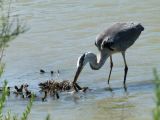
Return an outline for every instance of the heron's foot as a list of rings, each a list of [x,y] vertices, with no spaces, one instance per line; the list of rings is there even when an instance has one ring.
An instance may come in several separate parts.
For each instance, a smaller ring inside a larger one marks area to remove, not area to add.
[[[127,94],[127,87],[125,83],[124,86],[124,90]]]
[[[108,86],[106,89],[108,91],[113,92],[113,90],[110,85],[109,83]]]
[[[108,89],[110,92],[113,92],[113,90],[110,86]]]
[[[109,80],[108,79],[107,84],[110,86]]]
[[[112,92],[113,90],[110,85],[108,80],[108,84],[106,90]]]

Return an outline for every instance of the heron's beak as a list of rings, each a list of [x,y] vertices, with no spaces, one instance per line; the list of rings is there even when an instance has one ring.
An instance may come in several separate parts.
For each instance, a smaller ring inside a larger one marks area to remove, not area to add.
[[[83,66],[79,66],[76,72],[73,83],[77,83],[76,82],[83,68]]]

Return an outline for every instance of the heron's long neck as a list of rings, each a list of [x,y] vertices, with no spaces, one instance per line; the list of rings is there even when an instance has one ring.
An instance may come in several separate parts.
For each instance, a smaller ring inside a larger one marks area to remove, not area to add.
[[[94,70],[98,70],[102,67],[109,56],[108,54],[101,52],[99,53],[101,54],[95,55],[94,53],[90,53],[89,64],[90,62],[90,67]]]

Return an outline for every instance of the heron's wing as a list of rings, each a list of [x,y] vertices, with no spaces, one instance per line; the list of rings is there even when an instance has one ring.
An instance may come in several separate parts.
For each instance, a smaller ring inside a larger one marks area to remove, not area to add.
[[[142,32],[135,27],[130,26],[128,27],[127,27],[123,29],[122,30],[117,32],[113,37],[114,44],[113,47],[117,49],[119,51],[124,51],[132,45],[134,44],[134,43],[141,33]]]
[[[114,35],[113,33],[112,36],[107,37],[107,39],[105,38],[101,44],[102,48],[107,48],[113,51],[116,50],[122,50],[122,51],[126,49],[133,44],[137,37],[137,35],[134,30],[135,29],[129,28],[127,29],[122,29],[121,31],[117,31]]]
[[[126,49],[134,43],[137,38],[140,34],[140,31],[137,31],[134,26],[134,24],[124,23],[117,23],[113,25],[98,35],[98,36],[95,43],[99,50],[101,50],[102,46],[105,48],[105,47],[111,49],[124,50]]]
[[[114,41],[113,37],[119,30],[120,32],[120,28],[121,30],[125,24],[126,23],[117,23],[113,25],[105,30],[99,34],[96,38],[95,44],[98,49],[101,50],[102,42],[103,44],[104,40],[107,45],[108,46],[112,47],[110,46],[113,45]]]
[[[111,50],[112,51],[114,51],[115,47],[114,49],[114,39],[111,37],[107,37],[107,39],[104,39],[102,43],[101,44],[101,48],[107,48]]]
[[[110,32],[109,29],[108,30],[103,32],[97,36],[95,43],[96,47],[100,50],[102,49],[102,44],[104,48],[109,48],[111,50],[115,48],[112,48],[114,43],[114,39],[112,34],[108,33]]]

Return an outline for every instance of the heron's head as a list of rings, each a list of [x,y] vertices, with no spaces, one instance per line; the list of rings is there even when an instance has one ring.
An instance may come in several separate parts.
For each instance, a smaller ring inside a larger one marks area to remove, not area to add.
[[[78,78],[78,77],[80,74],[84,66],[89,62],[90,55],[89,51],[88,53],[85,53],[80,56],[77,61],[77,69],[74,79],[75,82]]]
[[[78,57],[77,64],[77,68],[82,67],[84,67],[87,63],[87,53],[86,53],[82,54],[82,55]]]

